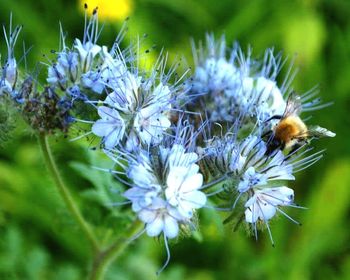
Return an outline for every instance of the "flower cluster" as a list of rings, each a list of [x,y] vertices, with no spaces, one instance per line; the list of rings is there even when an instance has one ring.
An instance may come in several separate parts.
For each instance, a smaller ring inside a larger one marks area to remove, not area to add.
[[[139,219],[146,224],[146,231],[149,236],[157,236],[164,232],[164,237],[171,238],[178,236],[179,230],[179,224],[187,226],[191,225],[194,214],[193,210],[203,207],[206,202],[206,195],[200,191],[203,184],[203,178],[199,171],[199,166],[195,163],[199,160],[197,154],[193,152],[187,152],[184,146],[175,143],[171,148],[157,147],[157,151],[148,154],[144,151],[135,159],[131,162],[127,172],[128,176],[133,182],[132,188],[128,189],[123,195],[132,202],[132,208],[138,215]]]
[[[205,151],[207,156],[204,160],[209,169],[219,172],[211,176],[223,176],[226,180],[226,184],[220,186],[216,192],[222,192],[226,193],[226,199],[230,209],[237,211],[237,207],[241,206],[238,202],[243,201],[245,221],[253,226],[254,232],[257,236],[257,226],[259,222],[264,222],[269,229],[268,221],[278,212],[283,214],[294,222],[296,222],[280,209],[281,206],[288,206],[297,207],[294,203],[294,194],[293,190],[283,185],[285,181],[295,180],[294,173],[301,170],[320,159],[323,156],[319,153],[311,154],[307,156],[302,156],[311,151],[305,150],[298,155],[294,154],[285,155],[282,151],[277,149],[271,154],[267,153],[268,147],[268,143],[257,136],[250,136],[239,142],[232,136],[217,140],[209,144]],[[270,235],[272,243],[273,242],[271,233]]]
[[[177,80],[172,67],[166,74],[166,57],[161,55],[152,69],[147,71],[138,67],[139,58],[122,51],[118,40],[108,53],[108,48],[97,44],[97,17],[95,13],[86,27],[83,41],[76,39],[72,51],[66,48],[59,54],[58,63],[50,66],[48,82],[53,86],[67,92],[72,86],[76,87],[85,103],[96,111],[96,117],[84,121],[92,123],[91,132],[99,138],[102,149],[118,166],[123,168],[128,181],[116,176],[128,186],[123,195],[131,205],[132,210],[144,225],[144,232],[150,237],[163,236],[167,247],[167,240],[179,236],[181,229],[196,230],[196,211],[206,205],[207,197],[216,194],[224,200],[233,217],[243,216],[257,238],[257,229],[267,226],[273,243],[269,222],[278,212],[297,223],[280,208],[286,206],[297,207],[294,203],[294,191],[286,186],[286,181],[295,180],[294,174],[314,163],[323,156],[319,153],[308,154],[312,148],[305,148],[309,143],[308,138],[317,138],[315,133],[307,132],[307,127],[298,116],[301,112],[321,108],[320,100],[314,98],[316,92],[312,90],[301,96],[297,103],[290,86],[292,74],[287,77],[280,88],[275,80],[283,64],[281,55],[274,56],[273,50],[267,50],[262,61],[253,60],[250,52],[246,57],[236,44],[230,52],[223,36],[217,43],[212,35],[207,35],[207,49],[195,50],[195,67],[193,76],[186,80],[183,75]],[[294,136],[292,144],[281,143],[286,139],[277,139],[277,125],[288,117],[293,117],[301,133]],[[322,134],[319,128],[317,136],[334,136],[329,132]],[[215,128],[218,123],[219,133]]]
[[[88,134],[94,134],[102,151],[112,159],[118,171],[112,170],[126,187],[122,197],[131,205],[131,210],[144,225],[143,232],[152,237],[163,236],[167,249],[167,240],[179,236],[182,229],[195,230],[197,226],[197,211],[204,207],[211,207],[206,202],[213,196],[225,200],[226,210],[231,211],[230,219],[245,220],[256,237],[258,228],[267,227],[273,243],[269,222],[278,212],[297,223],[281,209],[285,206],[298,207],[294,202],[294,191],[286,185],[288,181],[296,180],[294,174],[310,166],[322,157],[322,152],[312,153],[311,139],[336,136],[332,132],[317,126],[309,126],[302,121],[300,114],[327,106],[315,97],[318,91],[312,90],[298,96],[291,86],[294,73],[290,67],[284,82],[279,86],[276,79],[284,63],[281,54],[274,55],[273,49],[267,50],[261,60],[254,60],[250,51],[245,56],[237,44],[228,49],[224,36],[216,42],[213,35],[207,35],[205,48],[194,49],[194,71],[192,77],[188,77],[188,70],[182,76],[174,73],[179,69],[167,66],[167,55],[161,54],[154,66],[147,70],[140,67],[139,43],[123,49],[121,43],[124,31],[119,34],[111,48],[97,44],[100,31],[98,25],[97,8],[90,19],[86,19],[83,39],[75,39],[72,48],[66,46],[64,33],[61,28],[61,49],[55,53],[55,59],[47,62],[47,84],[39,90],[35,77],[19,78],[14,49],[21,27],[5,36],[8,49],[8,57],[1,73],[1,95],[5,93],[11,96],[33,128],[42,133],[52,132],[56,129],[67,132],[70,125],[81,122],[89,125]],[[82,111],[92,113],[83,115]]]
[[[101,102],[104,105],[98,107],[98,114],[100,119],[95,122],[92,128],[92,132],[96,135],[102,137],[102,142],[106,148],[113,148],[117,146],[119,142],[124,140],[126,146],[130,151],[135,145],[144,144],[148,145],[159,143],[163,136],[163,132],[169,128],[171,124],[169,120],[175,93],[173,87],[167,85],[166,80],[162,79],[159,81],[153,77],[149,78],[145,78],[129,71],[119,79],[118,84],[111,87],[113,91],[107,95],[105,99]]]
[[[118,74],[122,70],[122,61],[114,57],[116,50],[112,49],[109,53],[106,46],[101,47],[97,43],[99,33],[97,8],[95,9],[91,18],[85,25],[84,35],[82,40],[75,38],[73,48],[67,48],[64,34],[61,27],[61,43],[62,49],[56,53],[57,57],[56,61],[48,65],[48,73],[47,82],[53,87],[57,87],[65,91],[74,92],[76,97],[78,92],[82,94],[89,89],[95,93],[101,94],[105,87],[105,84],[110,77]]]
[[[0,96],[7,97],[14,102],[16,108],[22,113],[25,120],[29,123],[32,128],[41,133],[51,133],[58,129],[66,133],[72,121],[70,114],[71,104],[70,99],[56,92],[54,88],[48,85],[40,86],[38,80],[37,76],[20,73],[15,55],[15,46],[23,26],[16,26],[12,31],[12,17],[11,15],[9,33],[4,27],[4,35],[7,48],[7,57],[1,69],[0,90]]]
[[[238,117],[243,120],[240,122],[255,124],[256,122],[261,125],[267,120],[276,115],[282,115],[286,106],[286,100],[292,89],[290,86],[295,73],[290,66],[287,76],[279,88],[276,79],[282,67],[285,63],[282,59],[281,54],[274,55],[274,49],[267,49],[261,61],[252,59],[251,49],[246,56],[236,43],[230,51],[226,45],[226,41],[224,35],[217,43],[213,35],[207,34],[206,39],[206,48],[202,47],[197,50],[193,43],[193,49],[195,68],[194,74],[192,79],[191,92],[194,97],[195,110],[197,110],[196,106],[204,104],[209,108],[209,116],[212,121],[226,123],[224,122],[234,123]],[[327,104],[320,105],[320,99],[312,99],[317,92],[312,90],[303,95],[303,106],[305,110],[309,110],[319,109]]]

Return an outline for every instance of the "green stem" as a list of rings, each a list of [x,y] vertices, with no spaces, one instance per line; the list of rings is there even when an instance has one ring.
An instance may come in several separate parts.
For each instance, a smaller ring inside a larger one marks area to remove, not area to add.
[[[92,269],[90,273],[89,280],[103,280],[108,267],[124,250],[128,246],[130,242],[132,237],[136,234],[142,229],[143,225],[140,221],[136,220],[130,227],[123,236],[119,238],[107,248],[95,256],[92,266]]]
[[[88,224],[85,220],[80,212],[78,207],[75,202],[69,190],[66,186],[62,178],[58,169],[54,158],[51,151],[47,134],[38,134],[39,145],[43,154],[46,165],[64,202],[67,208],[90,242],[92,246],[95,251],[99,252],[99,244],[93,232]]]

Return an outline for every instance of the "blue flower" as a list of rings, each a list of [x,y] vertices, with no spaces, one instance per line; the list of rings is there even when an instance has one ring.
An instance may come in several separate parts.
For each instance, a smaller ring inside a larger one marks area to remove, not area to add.
[[[104,106],[117,111],[125,124],[125,129],[119,140],[122,141],[125,148],[130,151],[141,145],[146,146],[161,143],[165,133],[171,126],[170,116],[173,109],[176,105],[182,93],[178,85],[172,85],[167,82],[171,77],[163,73],[158,74],[157,69],[161,66],[157,66],[148,74],[139,75],[138,70],[117,72],[118,77],[112,81],[110,78],[107,86],[110,91],[102,102]],[[98,136],[103,135],[99,132]],[[115,145],[119,144],[118,140]]]
[[[111,148],[115,147],[124,136],[125,129],[125,125],[124,121],[120,115],[117,110],[103,106],[98,107],[98,113],[101,119],[97,120],[92,127],[92,132],[98,136],[103,137],[103,142],[106,148]]]
[[[132,181],[134,185],[123,194],[132,202],[132,207],[133,211],[137,212],[139,219],[146,224],[146,231],[149,236],[157,236],[162,233],[168,238],[173,238],[177,236],[179,232],[179,224],[189,225],[194,214],[194,210],[203,207],[206,202],[206,197],[204,193],[200,191],[203,183],[203,178],[199,171],[199,167],[196,163],[198,157],[196,153],[186,151],[185,147],[176,144],[171,148],[159,147],[159,158],[155,158],[150,154],[144,151],[136,158],[130,162],[127,174]],[[159,163],[154,163],[159,160]]]
[[[292,90],[291,83],[296,73],[292,70],[292,65],[288,68],[287,75],[280,86],[276,80],[285,61],[282,61],[281,53],[275,54],[273,49],[267,49],[262,60],[252,60],[250,48],[246,56],[236,43],[231,49],[227,47],[224,35],[217,42],[213,35],[206,35],[206,47],[201,47],[197,50],[194,45],[193,51],[195,66],[190,93],[194,104],[200,105],[205,104],[206,112],[212,122],[231,123],[235,123],[237,118],[241,118],[243,124],[247,124],[255,125],[255,123],[264,124],[264,122],[274,116],[283,114],[286,107],[286,101],[287,97]],[[317,92],[313,89],[303,95],[302,102],[304,111],[308,111],[322,108],[330,104],[320,104],[320,99],[314,98]],[[198,107],[197,110],[201,111],[203,107]]]

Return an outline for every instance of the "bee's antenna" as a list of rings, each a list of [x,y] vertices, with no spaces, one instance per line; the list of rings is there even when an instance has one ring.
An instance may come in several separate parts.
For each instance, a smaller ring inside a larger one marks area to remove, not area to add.
[[[279,120],[283,118],[283,115],[275,115],[271,117],[264,121],[264,123],[266,123],[272,120],[277,119]]]

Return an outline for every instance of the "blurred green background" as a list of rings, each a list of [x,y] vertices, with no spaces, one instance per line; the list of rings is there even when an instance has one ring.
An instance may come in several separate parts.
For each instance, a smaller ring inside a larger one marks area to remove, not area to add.
[[[184,54],[191,65],[190,36],[197,41],[204,38],[205,32],[212,31],[219,37],[224,31],[229,42],[238,40],[244,49],[251,44],[256,56],[260,56],[265,48],[273,46],[291,58],[297,53],[296,66],[300,69],[293,86],[299,92],[305,91],[318,84],[322,98],[326,101],[334,101],[334,106],[313,113],[310,122],[323,126],[337,133],[336,138],[320,140],[315,144],[317,150],[326,148],[325,157],[314,166],[297,174],[297,180],[290,184],[296,191],[296,201],[309,210],[291,209],[287,212],[304,225],[300,228],[284,218],[277,219],[271,224],[276,247],[272,248],[267,232],[261,232],[257,242],[243,231],[234,232],[230,226],[222,226],[220,216],[211,210],[202,210],[200,221],[202,238],[183,239],[171,246],[172,258],[169,267],[157,278],[155,274],[165,259],[165,250],[162,242],[143,236],[134,242],[109,270],[107,279],[262,279],[350,279],[350,206],[350,116],[350,1],[344,0],[271,1],[189,0],[116,0],[120,8],[108,7],[106,0],[99,6],[109,11],[100,22],[105,23],[101,42],[106,44],[112,42],[127,14],[131,16],[126,41],[138,34],[149,34],[147,44],[159,46],[150,55],[156,56],[163,45],[173,58],[177,54]],[[87,243],[65,209],[46,171],[33,133],[18,118],[14,120],[16,127],[9,140],[0,147],[0,279],[85,279],[90,253]],[[96,152],[89,151],[87,142],[69,142],[62,137],[52,141],[55,153],[66,179],[73,190],[89,222],[96,226],[99,237],[108,228],[107,236],[122,231],[125,220],[120,213],[123,209],[115,208],[111,211],[105,207],[106,200],[118,195],[116,183],[108,175],[90,170],[91,163],[103,167],[103,158]],[[11,10],[15,23],[24,24],[18,50],[22,47],[22,41],[33,47],[27,59],[29,71],[47,53],[58,48],[59,20],[68,32],[68,41],[82,36],[83,18],[81,2],[69,0],[54,1],[42,0],[0,0],[0,22],[8,23]]]

